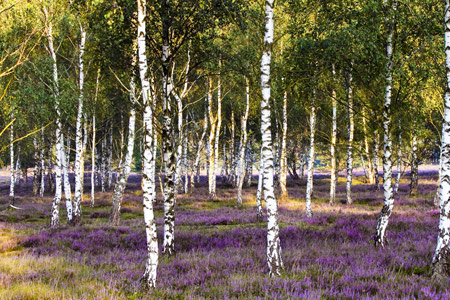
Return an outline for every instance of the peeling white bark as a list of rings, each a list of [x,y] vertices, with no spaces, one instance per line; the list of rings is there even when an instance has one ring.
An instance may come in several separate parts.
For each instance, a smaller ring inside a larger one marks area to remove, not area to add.
[[[73,203],[73,220],[74,224],[78,224],[81,220],[81,211],[82,189],[82,172],[83,172],[81,163],[83,146],[82,121],[83,111],[84,93],[83,95],[84,87],[84,52],[86,37],[86,32],[80,22],[80,29],[81,37],[80,42],[79,65],[79,91],[78,106],[76,126],[76,137],[75,142],[76,146],[75,163],[75,187]]]
[[[238,170],[237,178],[238,184],[237,207],[242,207],[242,189],[244,181],[244,157],[246,150],[246,146],[248,138],[247,127],[247,121],[249,113],[250,93],[250,87],[249,82],[246,76],[246,104],[244,114],[242,117],[241,122],[242,142],[240,149],[239,157]]]
[[[56,171],[55,190],[55,196],[52,203],[51,220],[51,226],[56,227],[60,225],[59,212],[59,205],[61,200],[62,188],[62,181],[61,166],[62,168],[61,154],[63,150],[63,143],[61,131],[62,129],[59,96],[59,92],[58,71],[57,66],[56,53],[54,49],[53,40],[52,23],[48,21],[49,19],[47,10],[45,6],[43,6],[43,10],[46,24],[46,32],[48,43],[48,45],[52,61],[52,69],[53,73],[52,90],[55,101],[56,119],[56,129],[55,134],[56,140],[55,142],[56,146],[55,167]]]
[[[330,183],[330,196],[329,203],[332,204],[335,202],[336,192],[336,152],[335,147],[336,149],[337,133],[337,105],[336,92],[334,86],[333,88],[331,97],[332,103],[332,126],[331,139],[330,152],[331,160]],[[335,66],[333,63],[332,68],[333,81],[336,76]]]
[[[313,175],[314,171],[315,153],[315,135],[316,113],[315,100],[314,98],[311,106],[310,117],[310,143],[308,160],[307,167],[307,177],[306,200],[306,215],[308,218],[312,217],[311,201],[313,190]],[[315,97],[315,94],[312,96]]]
[[[94,111],[92,117],[92,131],[91,152],[91,199],[90,203],[91,207],[93,207],[95,203],[95,187],[96,179],[95,181],[96,171],[95,157],[96,147],[96,125],[95,108],[95,104],[97,101],[99,86],[100,73],[100,69],[98,69],[97,74],[96,85],[94,101]]]
[[[392,81],[392,64],[393,44],[392,40],[393,36],[394,19],[390,20],[386,20],[387,25],[389,26],[386,50],[387,61],[386,68],[386,82],[384,102],[383,117],[384,141],[383,170],[384,204],[377,223],[375,237],[374,235],[375,246],[384,247],[385,241],[385,233],[394,204],[394,200],[392,184],[392,161],[391,157],[392,143],[392,139],[390,130],[391,128],[391,115],[390,111],[391,107]],[[397,7],[397,1],[394,0],[392,6],[392,11],[395,12]],[[387,0],[384,0],[385,5],[387,5]]]
[[[282,132],[281,147],[280,170],[280,176],[281,198],[288,198],[288,192],[286,184],[287,178],[287,158],[286,154],[287,140],[287,92],[285,89],[283,97],[283,103],[282,126]],[[284,77],[283,80],[284,83]]]
[[[143,164],[143,177],[142,182],[143,198],[144,218],[146,231],[147,249],[147,257],[144,275],[142,279],[144,283],[145,288],[150,289],[156,287],[156,280],[158,260],[158,244],[156,228],[156,223],[153,208],[155,178],[151,176],[152,174],[151,168],[152,162],[155,158],[152,150],[153,128],[152,98],[149,81],[147,77],[147,58],[145,53],[146,49],[145,36],[146,38],[146,25],[145,21],[146,13],[146,0],[138,0],[138,32],[137,36],[138,40],[138,51],[139,69],[142,89],[144,112],[143,119],[144,141]]]
[[[346,192],[346,204],[352,204],[351,191],[352,181],[353,159],[353,155],[352,151],[353,149],[354,127],[353,97],[352,84],[352,69],[349,73],[348,82],[347,98],[348,102],[348,116],[349,120],[348,129],[348,137],[347,160],[347,169]],[[353,69],[353,61],[351,67]]]
[[[440,210],[439,230],[436,247],[432,263],[432,277],[436,280],[445,283],[448,279],[450,252],[449,244],[450,242],[450,201],[449,197],[450,191],[450,0],[445,0],[445,49],[446,59],[445,63],[446,75],[446,81],[444,101],[444,117],[442,130],[441,153],[441,172],[439,204]]]
[[[10,184],[9,199],[9,203],[10,205],[14,205],[15,195],[15,171],[14,150],[14,126],[12,123],[10,126]],[[14,120],[14,108],[11,113],[11,120]]]
[[[271,52],[273,41],[274,30],[273,15],[274,0],[266,0],[265,5],[265,25],[264,48],[261,63],[261,88],[263,97],[261,103],[261,122],[262,144],[262,154],[264,174],[263,188],[267,211],[268,220],[267,229],[267,259],[270,276],[278,276],[283,268],[283,263],[281,255],[281,248],[279,235],[278,216],[278,207],[274,192],[273,179],[274,174],[271,129],[271,119],[270,98],[271,94],[270,77]]]

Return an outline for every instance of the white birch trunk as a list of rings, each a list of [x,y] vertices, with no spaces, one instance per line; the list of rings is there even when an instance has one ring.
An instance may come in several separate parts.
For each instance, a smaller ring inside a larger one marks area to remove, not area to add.
[[[18,146],[17,153],[17,158],[15,164],[15,176],[16,184],[20,185],[21,168],[20,157],[20,146]]]
[[[370,185],[375,183],[374,169],[373,164],[373,160],[370,155],[369,150],[369,141],[367,133],[367,129],[366,112],[365,108],[363,106],[362,118],[363,124],[364,144],[364,154],[366,158],[368,167],[367,168],[367,173],[369,180]]]
[[[228,183],[231,183],[234,187],[236,180],[236,172],[235,151],[235,123],[234,119],[235,119],[234,109],[232,109],[231,114],[231,130],[230,135],[231,133],[230,147],[229,145],[230,157],[229,159],[230,163],[230,169],[228,179]]]
[[[40,185],[39,196],[42,198],[44,196],[45,188],[45,169],[44,150],[44,128],[42,128],[41,131],[41,140],[40,151],[39,155],[41,167],[41,181]]]
[[[332,126],[331,139],[330,152],[331,160],[330,183],[330,196],[329,203],[334,205],[336,194],[336,152],[335,147],[336,149],[337,133],[337,101],[335,88],[333,87],[331,98],[332,98]],[[333,63],[332,68],[333,81],[336,76],[335,66]],[[303,174],[303,169],[302,172]]]
[[[33,187],[32,192],[33,190],[33,196],[37,196],[39,191],[40,179],[41,170],[40,169],[39,153],[40,151],[37,141],[37,139],[35,135],[33,135],[33,146],[34,150],[33,155],[34,161],[33,182]]]
[[[220,133],[222,121],[222,108],[221,81],[221,77],[220,72],[218,78],[217,95],[217,99],[218,103],[216,119],[217,119],[216,130],[214,142],[214,157],[213,172],[214,176],[212,177],[213,181],[213,184],[212,189],[214,197],[211,199],[215,199],[216,195],[216,181],[217,175],[216,177],[219,155],[219,143]],[[221,61],[219,59],[219,71],[221,66]]]
[[[446,59],[445,63],[446,75],[446,81],[444,101],[444,117],[442,130],[441,153],[441,169],[439,205],[440,211],[439,230],[436,247],[432,262],[432,278],[445,284],[448,279],[450,251],[449,245],[450,241],[450,200],[448,195],[450,194],[450,0],[445,0],[445,49]]]
[[[279,276],[283,267],[283,263],[281,255],[281,247],[279,235],[278,214],[277,200],[274,193],[273,178],[274,174],[271,129],[271,119],[270,98],[271,94],[270,77],[271,52],[272,48],[274,31],[273,22],[273,12],[274,0],[266,0],[265,5],[265,25],[264,48],[261,63],[261,87],[263,97],[261,103],[261,122],[262,144],[262,154],[264,174],[264,197],[266,204],[268,220],[267,229],[267,259],[270,276]]]
[[[215,156],[214,145],[216,130],[217,120],[214,116],[212,110],[212,79],[208,77],[208,95],[207,93],[208,101],[208,113],[209,117],[210,129],[208,144],[207,149],[207,154],[209,166],[208,167],[208,175],[209,197],[210,200],[214,200],[216,196],[215,193],[215,175],[216,177],[215,170]]]
[[[79,91],[78,106],[76,126],[76,137],[75,142],[76,146],[75,163],[75,187],[73,205],[73,224],[79,224],[81,220],[81,216],[82,180],[82,172],[85,170],[82,170],[81,165],[83,142],[82,125],[83,107],[84,97],[83,93],[84,89],[84,60],[83,60],[86,36],[86,33],[81,23],[80,22],[80,27],[81,37],[80,42],[79,65]]]
[[[352,154],[353,149],[354,127],[353,97],[352,84],[352,71],[350,71],[348,81],[348,89],[347,93],[348,107],[348,115],[349,119],[348,130],[348,137],[347,160],[347,169],[346,192],[346,204],[352,204],[351,191],[352,181],[353,159],[353,152]],[[353,61],[351,66],[353,69]]]
[[[163,16],[162,29],[162,55],[161,59],[162,65],[162,76],[163,120],[162,137],[164,165],[165,169],[164,192],[164,229],[163,252],[168,255],[172,255],[175,251],[174,246],[175,202],[176,187],[175,186],[174,177],[176,170],[176,153],[174,147],[174,133],[172,123],[172,107],[171,95],[173,88],[172,82],[169,79],[169,71],[170,63],[169,59],[170,51],[170,37],[168,19],[168,8],[169,4],[164,0],[161,8]]]
[[[394,194],[397,194],[401,177],[401,173],[402,173],[401,169],[402,163],[402,148],[401,150],[402,145],[401,126],[400,119],[399,122],[399,126],[398,145],[398,152],[397,171],[397,175],[394,187]]]
[[[379,163],[378,164],[379,148],[379,141],[378,143],[379,138],[377,130],[375,130],[374,135],[374,155],[373,159],[374,171],[374,183],[376,187],[377,192],[378,191],[380,190],[379,179],[379,173],[378,169]]]
[[[184,189],[183,191],[185,194],[189,192],[189,187],[188,168],[188,140],[187,135],[185,135],[183,141],[183,159],[182,166],[183,172],[182,172],[184,179]],[[188,121],[186,118],[186,123],[187,125]]]
[[[203,129],[201,137],[198,143],[195,160],[194,163],[194,169],[196,173],[196,177],[195,175],[194,180],[195,184],[200,182],[200,167],[199,169],[200,163],[200,155],[204,145],[204,141],[207,133],[208,123],[208,117],[206,111],[205,113],[203,127]]]
[[[47,36],[49,49],[52,60],[53,79],[52,86],[53,95],[55,100],[56,120],[56,129],[55,134],[56,140],[55,142],[56,146],[55,167],[56,171],[55,190],[55,196],[52,203],[51,218],[51,226],[56,227],[60,225],[59,212],[59,207],[61,199],[62,189],[62,173],[61,175],[62,159],[61,154],[63,150],[63,143],[61,131],[62,130],[61,119],[60,105],[59,98],[59,88],[58,75],[56,55],[54,48],[53,41],[52,24],[51,22],[46,25]],[[48,20],[48,15],[46,7],[44,5],[43,9],[45,17],[46,23]]]
[[[95,178],[96,174],[95,151],[96,147],[96,122],[95,109],[95,105],[97,101],[99,86],[100,73],[100,69],[98,69],[97,73],[96,86],[94,100],[94,109],[92,117],[92,131],[91,152],[91,197],[90,206],[94,208],[95,200],[95,188],[96,182]]]
[[[261,149],[260,162],[259,167],[258,184],[256,197],[257,207],[257,212],[256,216],[258,221],[262,221],[263,219],[263,214],[261,200],[261,196],[263,192],[262,192],[264,172],[263,160],[262,151],[262,147]]]
[[[412,142],[411,164],[411,174],[410,191],[409,195],[416,195],[418,192],[418,162],[417,155],[418,145],[417,136],[417,132],[416,128],[417,124],[416,120],[414,119],[413,123]]]
[[[248,137],[247,130],[247,121],[249,112],[250,92],[250,88],[248,79],[246,76],[246,105],[244,114],[241,120],[241,129],[243,137],[239,155],[238,171],[237,176],[238,180],[238,186],[237,207],[242,207],[242,189],[244,181],[244,158],[246,150],[246,146]]]
[[[107,166],[106,157],[106,134],[105,134],[101,142],[101,160],[100,171],[101,187],[101,191],[104,192],[106,191],[105,186],[106,188],[106,170]]]
[[[10,205],[14,205],[15,199],[15,170],[14,149],[14,143],[13,145],[14,139],[14,126],[12,123],[10,126],[10,184],[9,199],[9,203]],[[11,120],[14,120],[14,108],[11,113]]]
[[[115,185],[112,199],[112,203],[110,217],[110,223],[114,226],[118,226],[120,222],[120,211],[124,193],[129,175],[131,170],[131,164],[133,156],[135,138],[136,106],[138,102],[136,91],[136,85],[135,78],[136,76],[135,69],[137,61],[137,39],[133,44],[133,50],[130,85],[130,99],[131,105],[128,126],[128,136],[127,147],[125,150],[124,162],[120,162],[121,169],[119,171],[119,177]],[[120,153],[123,153],[122,148]]]
[[[393,35],[394,19],[390,20],[386,20],[387,25],[389,26],[386,50],[387,61],[386,68],[386,82],[384,102],[383,117],[384,141],[383,170],[384,204],[377,223],[375,237],[374,235],[375,246],[384,247],[386,238],[385,237],[385,233],[391,213],[393,208],[394,200],[392,184],[392,154],[391,152],[392,148],[391,125],[391,115],[390,111],[391,107],[392,81],[392,64],[393,42],[392,43]],[[392,6],[392,11],[395,12],[397,7],[397,1],[394,0]],[[384,0],[385,5],[387,5],[387,0]]]
[[[310,115],[310,141],[309,154],[307,166],[307,177],[306,200],[306,216],[311,219],[312,215],[311,202],[313,190],[313,176],[314,172],[315,152],[315,141],[314,143],[315,135],[316,111],[315,102],[314,98],[311,108]],[[312,96],[315,97],[315,95]]]
[[[281,149],[280,168],[280,178],[281,198],[288,198],[288,193],[286,184],[287,180],[287,158],[286,154],[287,140],[287,92],[285,89],[283,97],[283,108],[282,131]],[[284,82],[284,77],[283,80]]]
[[[66,153],[64,148],[63,148],[60,153],[63,171],[64,191],[66,206],[67,215],[68,223],[72,223],[73,217],[73,207],[71,191],[71,186],[69,180],[69,176],[67,164]],[[65,135],[61,134],[61,140],[64,141],[64,136]]]
[[[152,99],[149,81],[147,77],[147,68],[146,45],[145,41],[146,33],[146,25],[145,21],[146,13],[146,0],[138,0],[138,32],[137,36],[138,42],[138,52],[139,68],[142,90],[144,111],[143,122],[144,143],[143,164],[143,177],[142,182],[144,218],[146,231],[147,249],[147,257],[145,271],[142,280],[146,289],[150,289],[156,287],[156,280],[158,260],[158,244],[155,218],[153,210],[153,201],[155,197],[154,191],[155,179],[151,172],[152,162],[154,159],[152,148],[153,130]]]
[[[107,183],[108,189],[110,189],[112,185],[113,173],[113,124],[111,120],[111,125],[109,133],[108,152],[107,150],[108,155],[107,160]]]

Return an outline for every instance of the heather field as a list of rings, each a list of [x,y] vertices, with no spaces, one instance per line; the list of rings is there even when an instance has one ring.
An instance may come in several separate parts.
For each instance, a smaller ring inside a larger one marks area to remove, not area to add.
[[[140,289],[140,277],[143,273],[146,254],[140,176],[132,174],[125,194],[121,226],[116,228],[108,225],[111,197],[111,192],[97,194],[95,207],[91,208],[84,202],[82,226],[76,227],[65,226],[64,209],[61,204],[63,226],[58,229],[49,229],[51,197],[48,193],[43,199],[31,196],[31,183],[18,187],[16,205],[24,209],[16,210],[8,208],[8,186],[4,179],[1,184],[0,223],[0,299],[450,299],[450,290],[431,281],[429,275],[429,267],[435,245],[439,215],[432,203],[437,181],[437,171],[432,169],[420,171],[419,196],[408,197],[408,174],[402,179],[387,233],[389,244],[385,249],[375,249],[371,240],[383,199],[382,192],[367,184],[361,176],[355,177],[353,189],[354,205],[338,204],[328,205],[329,178],[325,175],[317,175],[314,183],[313,218],[305,218],[305,180],[288,181],[289,199],[279,201],[279,218],[285,271],[277,278],[268,278],[265,254],[266,248],[266,223],[257,221],[255,203],[256,185],[244,189],[244,209],[235,209],[236,191],[228,186],[219,186],[217,201],[209,201],[206,183],[197,187],[190,195],[178,195],[176,207],[176,255],[171,257],[160,256],[158,270],[157,289],[145,294]],[[159,238],[162,238],[163,209],[161,196],[158,192],[156,211]],[[340,176],[337,191],[339,200],[345,196],[344,178]]]

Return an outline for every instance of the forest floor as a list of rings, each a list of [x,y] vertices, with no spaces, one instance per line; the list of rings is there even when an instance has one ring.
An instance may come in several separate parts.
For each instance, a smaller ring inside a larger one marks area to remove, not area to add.
[[[244,208],[236,209],[236,191],[228,186],[219,184],[217,201],[208,201],[207,186],[204,182],[189,195],[178,195],[176,207],[176,253],[173,257],[160,256],[156,289],[148,293],[141,292],[140,280],[145,266],[146,254],[140,176],[135,174],[130,177],[123,204],[121,227],[111,227],[108,223],[112,192],[96,192],[96,202],[93,208],[88,207],[90,187],[86,185],[82,225],[77,227],[66,226],[64,200],[61,204],[61,228],[49,229],[52,195],[46,194],[44,198],[31,196],[31,182],[17,187],[16,205],[23,209],[17,210],[8,208],[8,182],[1,177],[0,191],[0,299],[450,299],[449,283],[445,287],[434,284],[429,277],[430,264],[436,241],[439,213],[433,202],[438,174],[437,169],[427,168],[420,171],[419,195],[409,198],[408,175],[402,179],[387,232],[389,245],[383,249],[375,249],[372,240],[378,215],[383,204],[383,193],[365,182],[362,176],[354,177],[353,204],[328,204],[329,178],[320,175],[314,180],[313,218],[305,218],[305,180],[289,181],[289,200],[279,200],[280,237],[283,251],[284,270],[280,277],[272,278],[267,276],[266,255],[266,223],[257,221],[255,204],[256,182],[244,190]],[[156,211],[159,243],[161,247],[163,216],[162,199],[158,192]],[[338,200],[343,199],[345,194],[344,177],[340,177],[337,189]]]

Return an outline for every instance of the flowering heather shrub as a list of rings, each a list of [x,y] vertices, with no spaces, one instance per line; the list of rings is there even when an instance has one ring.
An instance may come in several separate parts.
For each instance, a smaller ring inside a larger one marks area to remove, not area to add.
[[[324,197],[313,202],[314,217],[309,219],[304,216],[303,198],[280,201],[279,215],[281,240],[285,269],[279,278],[268,278],[266,262],[266,224],[256,221],[254,206],[238,209],[228,205],[235,200],[231,189],[218,189],[218,201],[212,203],[207,201],[207,187],[200,187],[198,193],[185,197],[180,195],[177,201],[175,241],[176,253],[173,257],[160,256],[158,270],[157,288],[146,294],[141,293],[139,280],[143,273],[146,256],[146,245],[142,217],[135,214],[141,199],[133,194],[140,180],[134,176],[131,187],[123,199],[133,217],[123,221],[121,227],[114,228],[100,223],[78,227],[63,227],[56,230],[38,228],[20,243],[25,253],[30,252],[37,261],[44,260],[49,264],[54,261],[52,268],[31,266],[20,276],[8,274],[0,263],[0,276],[0,290],[8,290],[15,284],[30,284],[35,281],[47,283],[70,299],[150,299],[450,299],[450,292],[446,286],[435,286],[429,278],[429,267],[435,244],[439,211],[430,204],[431,200],[420,195],[413,198],[408,197],[407,185],[401,187],[387,231],[388,246],[384,249],[375,249],[372,240],[379,211],[382,204],[382,194],[369,185],[353,186],[355,205],[326,204],[328,187],[327,178],[315,181],[315,196]],[[74,281],[84,282],[85,278],[97,281],[95,287],[102,286],[101,296],[86,292],[70,292]],[[34,224],[22,223],[0,223],[0,231],[14,227],[18,231],[28,230]],[[156,210],[159,244],[161,248],[162,228],[162,207],[159,202]],[[304,194],[304,186],[298,186],[295,181],[289,189],[290,196]],[[109,206],[100,211],[92,212],[90,216],[109,216]],[[244,190],[248,193],[246,204],[253,205],[254,190]],[[338,188],[338,197],[343,198],[345,190],[341,184]],[[60,294],[54,294],[55,298],[61,298]]]

